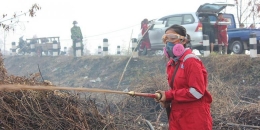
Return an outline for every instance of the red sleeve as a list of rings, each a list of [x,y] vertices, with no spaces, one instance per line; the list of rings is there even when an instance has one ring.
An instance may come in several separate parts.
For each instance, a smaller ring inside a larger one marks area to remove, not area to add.
[[[207,75],[204,67],[201,62],[196,59],[192,58],[185,60],[184,66],[185,68],[184,67],[185,74],[187,78],[187,83],[189,87],[176,90],[172,90],[172,89],[165,92],[166,98],[167,101],[174,100],[178,102],[188,102],[197,100],[201,98],[204,94],[206,90],[206,88],[207,82],[204,81],[208,79],[207,78],[203,76]],[[200,96],[199,97],[195,94],[200,94]],[[197,92],[194,92],[195,91]]]

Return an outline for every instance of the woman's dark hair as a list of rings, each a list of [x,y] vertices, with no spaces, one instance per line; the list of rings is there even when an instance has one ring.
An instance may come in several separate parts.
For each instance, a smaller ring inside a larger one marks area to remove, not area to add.
[[[186,33],[186,30],[183,26],[175,24],[173,25],[168,28],[167,28],[165,32],[169,31],[167,30],[172,30],[178,34],[185,37],[187,41],[186,40],[186,45],[185,43],[184,46],[185,48],[187,43],[190,43],[190,35]]]
[[[148,22],[148,19],[144,19],[141,23],[141,30],[143,25],[145,22]]]

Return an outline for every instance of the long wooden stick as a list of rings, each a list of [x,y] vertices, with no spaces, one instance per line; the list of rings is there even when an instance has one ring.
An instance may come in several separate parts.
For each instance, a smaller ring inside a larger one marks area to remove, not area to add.
[[[127,92],[111,90],[104,89],[90,88],[76,88],[70,87],[48,86],[38,86],[20,85],[0,85],[0,91],[9,90],[9,91],[12,90],[71,90],[75,91],[90,92],[108,93],[121,94],[127,94],[131,96],[136,96],[152,98],[160,99],[161,98],[161,94],[157,93],[153,94],[149,93],[138,93],[133,91]]]
[[[78,88],[68,87],[64,87],[48,86],[36,86],[20,85],[0,85],[0,91],[7,90],[72,90],[76,91],[91,92],[109,93],[124,94],[128,94],[128,92],[118,91],[104,89],[90,88]]]

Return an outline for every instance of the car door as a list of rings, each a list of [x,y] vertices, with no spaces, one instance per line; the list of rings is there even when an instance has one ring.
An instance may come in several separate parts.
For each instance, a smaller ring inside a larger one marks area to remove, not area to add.
[[[223,14],[223,17],[227,19],[231,24],[228,25],[228,29],[235,29],[236,28],[235,19],[233,14]]]
[[[189,34],[191,39],[190,39],[192,44],[194,44],[191,46],[197,46],[201,41],[202,43],[201,36],[202,38],[202,33],[198,31],[196,31],[198,26],[198,22],[196,21],[195,16],[192,15],[194,14],[183,14],[183,21],[182,26],[186,29],[186,33]]]
[[[193,43],[197,43],[201,42],[201,39],[202,35],[200,32],[199,34],[196,32],[197,26],[198,23],[196,21],[193,15],[194,14],[192,14],[186,13],[188,14],[183,14],[172,16],[174,17],[169,17],[167,21],[166,27],[168,27],[174,24],[177,24],[182,26],[186,29],[186,33],[190,35],[191,37],[191,42]]]
[[[150,41],[152,48],[153,49],[161,49],[163,45],[162,42],[162,37],[164,33],[165,29],[165,22],[166,24],[165,20],[167,19],[160,19],[158,20],[157,20],[155,24],[153,26],[149,31],[149,35]]]

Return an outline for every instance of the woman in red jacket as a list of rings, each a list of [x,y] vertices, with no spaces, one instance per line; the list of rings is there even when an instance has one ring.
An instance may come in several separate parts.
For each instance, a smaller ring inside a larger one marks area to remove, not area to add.
[[[212,118],[210,112],[210,103],[212,102],[212,98],[210,94],[207,90],[208,81],[207,77],[207,73],[206,69],[200,59],[195,55],[192,52],[189,48],[185,48],[186,44],[188,40],[185,28],[179,25],[173,25],[165,31],[165,35],[163,37],[163,42],[166,44],[164,50],[166,56],[168,56],[169,60],[167,64],[167,75],[168,81],[170,88],[168,91],[164,91],[158,90],[157,92],[161,93],[162,97],[159,101],[164,107],[169,108],[170,106],[170,110],[168,114],[169,122],[169,130],[212,130]]]
[[[148,19],[144,19],[141,23],[142,35],[143,36],[141,45],[140,46],[140,50],[139,48],[140,53],[144,50],[145,46],[147,50],[149,52],[147,52],[149,55],[151,48],[151,44],[150,42],[148,29],[149,29],[148,23],[149,23]]]

